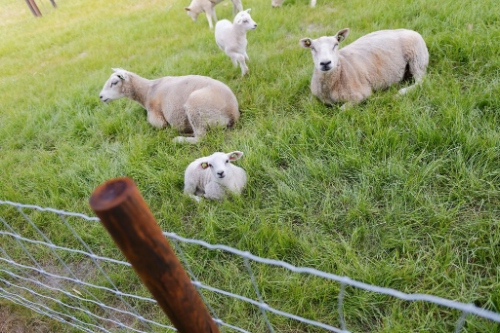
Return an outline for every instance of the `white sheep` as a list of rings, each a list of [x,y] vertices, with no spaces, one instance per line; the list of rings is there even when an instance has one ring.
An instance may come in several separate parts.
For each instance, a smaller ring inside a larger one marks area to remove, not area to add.
[[[360,38],[349,45],[339,50],[339,43],[349,35],[349,29],[345,28],[339,31],[335,36],[321,37],[317,39],[304,38],[300,40],[300,45],[311,50],[314,63],[314,70],[311,85],[311,92],[326,105],[345,101],[343,108],[363,101],[376,90],[383,89],[409,78],[413,77],[415,84],[399,90],[399,94],[404,94],[422,82],[429,60],[429,54],[424,40],[420,34],[414,31],[404,29],[376,31]]]
[[[213,27],[212,19],[217,23],[217,18],[215,10],[216,5],[224,0],[192,0],[189,6],[184,8],[189,16],[195,21],[200,13],[205,12],[210,29],[214,28]],[[233,6],[233,16],[235,16],[238,12],[244,10],[242,5],[241,0],[232,0]]]
[[[272,7],[281,7],[282,3],[283,5],[284,0],[272,0]],[[313,7],[317,6],[316,5],[316,0],[311,0],[310,6]]]
[[[243,77],[248,72],[248,68],[246,64],[245,60],[249,60],[246,50],[247,42],[246,34],[248,30],[252,30],[256,29],[257,25],[250,16],[251,9],[239,12],[235,17],[233,23],[227,20],[222,20],[217,23],[215,29],[215,36],[216,42],[220,49],[226,53],[231,59],[234,66],[240,65]]]
[[[173,141],[182,142],[195,143],[204,136],[208,127],[215,126],[231,127],[239,118],[239,112],[237,99],[229,87],[223,83],[210,77],[194,75],[182,76],[168,76],[153,80],[149,80],[131,72],[121,69],[113,69],[114,72],[106,82],[100,94],[101,101],[109,102],[123,97],[127,97],[137,102],[146,109],[148,122],[154,127],[161,128],[169,125],[183,133],[192,133],[194,137],[177,136]]]
[[[240,194],[246,183],[247,177],[245,170],[230,163],[241,158],[244,154],[239,151],[234,151],[230,153],[217,152],[209,156],[200,158],[189,164],[185,172],[184,187],[184,193],[188,195],[197,201],[200,201],[201,197],[218,200],[223,199],[227,191],[237,194]]]

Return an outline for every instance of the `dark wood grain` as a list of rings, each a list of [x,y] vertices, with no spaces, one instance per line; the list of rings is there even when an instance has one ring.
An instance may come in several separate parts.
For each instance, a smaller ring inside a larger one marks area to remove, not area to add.
[[[206,307],[163,233],[132,179],[128,178],[117,178],[108,181],[96,188],[90,198],[90,206],[99,218],[106,229],[148,289],[179,332],[184,333],[210,332],[218,333],[219,329],[211,317]]]

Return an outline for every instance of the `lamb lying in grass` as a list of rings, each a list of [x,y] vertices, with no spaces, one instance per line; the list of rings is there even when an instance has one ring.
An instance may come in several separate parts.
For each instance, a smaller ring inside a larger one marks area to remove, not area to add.
[[[360,38],[349,45],[339,50],[339,44],[349,35],[349,29],[341,29],[335,36],[315,39],[306,38],[299,40],[302,46],[311,50],[314,63],[314,70],[311,85],[311,92],[325,104],[345,102],[343,107],[361,102],[371,95],[373,91],[386,88],[407,78],[413,77],[415,84],[399,90],[399,94],[404,94],[422,82],[429,60],[429,55],[426,44],[421,35],[414,31],[405,29],[376,31]]]
[[[210,29],[213,29],[212,17],[215,22],[217,22],[217,18],[215,10],[216,5],[224,0],[192,0],[191,4],[187,7],[184,8],[189,16],[195,21],[200,13],[205,12]],[[233,6],[233,16],[235,16],[238,12],[244,10],[242,5],[241,0],[232,0]]]
[[[208,77],[195,75],[181,76],[168,76],[153,80],[149,80],[131,72],[121,69],[112,69],[115,71],[106,82],[100,94],[101,101],[109,102],[123,97],[127,97],[137,102],[147,110],[147,118],[150,124],[160,129],[169,125],[181,132],[194,134],[194,137],[187,137],[179,136],[174,139],[175,142],[181,142],[196,143],[204,136],[208,127],[213,126],[231,127],[239,118],[238,102],[230,88],[223,83]]]
[[[197,201],[200,201],[201,197],[218,200],[223,199],[227,191],[237,194],[240,194],[246,183],[247,179],[246,173],[243,169],[230,163],[241,158],[244,154],[238,150],[230,153],[217,152],[209,156],[200,158],[189,164],[185,172],[185,182],[184,193],[188,195]]]
[[[215,36],[216,42],[220,49],[226,53],[231,59],[234,66],[240,65],[243,77],[248,72],[248,68],[246,64],[245,60],[249,60],[246,50],[247,44],[246,34],[248,30],[252,30],[256,29],[257,25],[252,19],[249,13],[252,9],[248,9],[240,12],[235,16],[233,24],[227,20],[222,20],[217,23],[215,29]]]

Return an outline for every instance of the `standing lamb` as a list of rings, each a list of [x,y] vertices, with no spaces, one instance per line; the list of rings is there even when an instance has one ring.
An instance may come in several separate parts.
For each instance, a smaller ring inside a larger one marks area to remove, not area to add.
[[[399,94],[404,94],[422,82],[429,60],[429,54],[425,42],[420,34],[414,31],[405,29],[376,31],[360,38],[349,45],[339,50],[339,43],[349,35],[349,29],[345,28],[341,30],[334,36],[323,37],[313,40],[306,38],[300,40],[300,45],[311,50],[315,67],[311,83],[311,92],[326,105],[345,101],[344,107],[361,102],[371,95],[373,91],[387,88],[394,84],[413,77],[415,84],[399,90]]]
[[[272,0],[272,7],[281,7],[282,3],[283,5],[284,0]],[[313,7],[317,6],[316,5],[316,0],[311,0],[310,6]]]
[[[210,29],[214,28],[213,27],[212,18],[217,23],[217,18],[215,10],[216,5],[224,0],[193,0],[189,6],[184,8],[189,16],[195,21],[200,13],[205,12]],[[232,0],[233,6],[233,16],[235,16],[238,12],[244,10],[242,5],[241,0]]]
[[[248,68],[244,60],[250,60],[246,52],[247,42],[246,35],[247,31],[256,29],[257,25],[252,19],[250,14],[251,8],[240,12],[235,17],[233,23],[225,19],[217,22],[215,29],[215,36],[216,42],[220,49],[226,53],[231,59],[234,66],[240,65],[243,77],[248,72]]]
[[[220,126],[231,127],[239,118],[239,112],[237,99],[229,87],[223,83],[210,77],[193,75],[183,76],[168,76],[153,80],[149,80],[131,72],[121,69],[113,69],[114,73],[108,79],[100,93],[100,101],[107,102],[124,97],[127,97],[137,102],[147,110],[147,119],[152,126],[159,128],[165,127],[169,124],[181,132],[194,134],[194,137],[177,136],[173,141],[180,142],[196,143],[204,136],[208,127],[213,126]]]
[[[230,153],[217,152],[209,156],[200,158],[189,164],[185,172],[185,180],[184,193],[188,195],[199,202],[202,196],[208,199],[214,199],[218,200],[223,199],[227,191],[237,194],[240,194],[246,183],[247,177],[245,170],[230,163],[239,159],[244,155],[239,151],[235,151]]]

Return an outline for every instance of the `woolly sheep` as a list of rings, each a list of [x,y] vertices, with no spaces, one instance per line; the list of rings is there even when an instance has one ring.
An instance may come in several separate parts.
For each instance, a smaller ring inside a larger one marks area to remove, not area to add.
[[[272,7],[281,7],[282,3],[283,5],[284,0],[272,0]],[[311,0],[310,6],[313,7],[317,6],[316,5],[316,0]]]
[[[213,27],[212,18],[217,23],[217,18],[215,10],[216,5],[224,0],[193,0],[189,6],[184,8],[189,16],[195,21],[200,13],[205,12],[210,29],[214,28]],[[232,0],[233,6],[233,16],[235,16],[238,12],[244,10],[242,5],[241,0]]]
[[[311,85],[311,92],[326,105],[345,101],[343,108],[363,101],[376,90],[384,89],[407,78],[413,77],[415,84],[399,90],[399,94],[404,94],[422,82],[429,60],[429,56],[426,44],[421,35],[415,31],[403,29],[376,31],[362,37],[345,47],[339,50],[339,43],[349,35],[349,29],[345,28],[339,31],[335,36],[321,37],[317,39],[304,38],[300,40],[300,45],[311,50],[314,63],[314,70]]]
[[[113,69],[114,73],[108,79],[100,93],[100,101],[109,102],[123,97],[127,97],[137,102],[146,109],[148,122],[153,126],[159,128],[165,127],[169,124],[174,128],[184,133],[192,133],[195,137],[187,137],[179,136],[174,139],[175,142],[181,142],[196,143],[204,136],[208,127],[213,126],[222,126],[231,127],[239,118],[238,102],[230,88],[220,81],[204,76],[191,75],[185,76],[168,76],[153,80],[149,80],[131,72],[121,69]]]
[[[247,181],[247,176],[245,170],[230,163],[241,158],[244,154],[239,151],[234,151],[229,153],[217,152],[209,156],[200,158],[189,164],[185,172],[185,182],[184,193],[188,195],[199,202],[202,196],[208,199],[214,199],[218,200],[223,199],[227,191],[237,194],[240,194]]]
[[[240,12],[235,16],[233,24],[227,20],[222,20],[217,23],[215,29],[215,36],[216,42],[220,49],[226,53],[231,59],[234,66],[240,65],[243,77],[248,72],[248,68],[246,64],[245,60],[249,60],[246,50],[247,44],[246,34],[248,30],[252,30],[256,29],[257,25],[252,19],[249,13],[252,9],[248,9]]]

